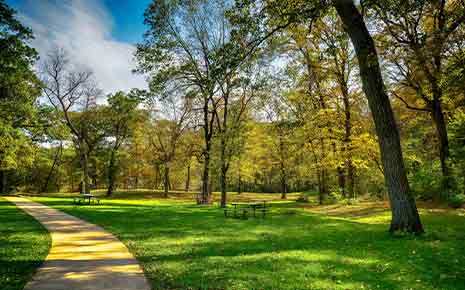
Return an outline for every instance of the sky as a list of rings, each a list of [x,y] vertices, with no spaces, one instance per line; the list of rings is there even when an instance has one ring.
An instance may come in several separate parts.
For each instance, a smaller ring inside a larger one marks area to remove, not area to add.
[[[99,85],[106,94],[120,90],[127,91],[133,88],[146,88],[146,82],[143,76],[133,74],[131,70],[135,68],[133,56],[136,43],[142,41],[142,36],[146,28],[143,24],[143,12],[152,0],[6,0],[6,3],[18,12],[18,17],[22,23],[32,28],[35,38],[30,44],[38,50],[42,60],[52,48],[60,47],[66,50],[71,60],[92,70]]]

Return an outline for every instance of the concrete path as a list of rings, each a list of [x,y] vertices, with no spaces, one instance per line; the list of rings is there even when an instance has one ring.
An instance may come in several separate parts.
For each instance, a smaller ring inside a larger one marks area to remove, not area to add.
[[[46,260],[36,273],[31,281],[26,285],[25,290],[133,290],[146,290],[151,289],[136,259],[132,256],[124,245],[115,237],[101,228],[55,209],[31,201],[25,198],[17,197],[4,197],[39,221],[50,232],[52,240],[52,246]]]

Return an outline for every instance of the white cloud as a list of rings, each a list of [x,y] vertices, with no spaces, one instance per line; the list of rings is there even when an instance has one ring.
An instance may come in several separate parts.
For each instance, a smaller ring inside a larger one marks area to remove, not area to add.
[[[127,91],[132,88],[146,88],[145,79],[139,75],[134,75],[131,71],[135,66],[133,58],[135,47],[130,44],[112,39],[111,33],[113,24],[112,18],[100,1],[92,0],[26,0],[19,9],[21,20],[33,29],[35,40],[31,43],[39,52],[42,58],[54,47],[61,47],[65,49],[74,63],[90,68],[94,73],[99,85],[106,94],[119,90]]]

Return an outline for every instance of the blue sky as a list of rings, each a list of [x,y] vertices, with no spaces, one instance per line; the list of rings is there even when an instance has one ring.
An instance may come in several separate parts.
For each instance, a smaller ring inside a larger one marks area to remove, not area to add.
[[[132,43],[136,43],[142,40],[142,35],[145,31],[145,27],[143,24],[143,13],[151,1],[152,0],[97,0],[94,2],[101,2],[108,11],[114,23],[112,34],[115,39],[126,42]],[[30,8],[30,1],[22,0],[6,0],[6,3],[18,11],[26,14]],[[57,3],[63,2],[63,0],[49,1]],[[35,2],[45,1],[47,0],[35,0]],[[73,1],[81,1],[79,0],[70,0]]]
[[[142,35],[145,31],[145,27],[143,24],[143,14],[146,8],[152,0],[105,0],[104,4],[109,10],[115,21],[116,25],[114,31],[114,37],[122,41],[133,42],[137,42],[142,39]]]
[[[146,84],[144,77],[139,75],[135,75],[131,72],[136,66],[134,59],[135,44],[141,41],[146,28],[143,24],[143,13],[151,0],[6,0],[6,3],[18,11],[18,18],[26,25],[32,28],[35,38],[31,43],[38,51],[43,60],[47,55],[48,51],[56,47],[61,47],[67,51],[70,59],[76,64],[83,66],[93,71],[97,81],[106,94],[119,90],[127,91],[132,88],[145,88]]]

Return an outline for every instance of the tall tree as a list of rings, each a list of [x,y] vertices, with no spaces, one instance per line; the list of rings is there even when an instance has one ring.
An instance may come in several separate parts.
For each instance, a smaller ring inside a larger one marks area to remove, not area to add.
[[[238,65],[232,60],[240,49],[234,49],[229,51],[233,55],[224,55],[223,58],[230,60],[230,66],[227,74],[223,81],[217,81],[221,91],[221,99],[216,113],[217,127],[217,134],[220,140],[220,185],[221,197],[220,206],[225,208],[227,199],[227,176],[231,159],[238,151],[238,141],[243,133],[243,128],[247,118],[247,113],[250,108],[252,101],[261,95],[264,88],[267,84],[266,79],[266,75],[263,71],[264,63],[251,58],[247,59],[250,61]]]
[[[368,100],[369,106],[372,113],[379,142],[385,179],[389,194],[392,213],[390,232],[399,230],[419,233],[423,232],[415,201],[409,187],[401,150],[399,134],[389,99],[384,84],[379,65],[378,56],[373,39],[367,28],[364,20],[353,0],[316,1],[303,1],[281,2],[270,0],[258,4],[245,1],[237,1],[235,10],[233,14],[236,19],[235,23],[241,27],[237,30],[250,34],[249,48],[253,49],[280,31],[297,23],[307,23],[327,12],[330,7],[334,7],[343,24],[344,29],[349,36],[356,52],[363,89]]]
[[[366,6],[374,9],[377,17],[384,24],[383,31],[388,37],[388,60],[394,64],[395,73],[392,79],[402,87],[409,88],[411,93],[421,99],[424,105],[417,106],[399,94],[395,95],[410,109],[428,112],[434,125],[439,143],[439,154],[443,176],[442,183],[445,199],[450,193],[452,183],[449,162],[449,141],[445,114],[444,89],[445,74],[444,69],[445,59],[457,52],[453,36],[455,32],[461,28],[465,22],[465,1],[461,0],[414,0],[403,1],[397,0],[389,0],[387,1],[365,1]]]
[[[150,143],[153,147],[156,158],[163,165],[164,183],[164,197],[167,198],[170,187],[170,169],[178,152],[179,146],[182,141],[183,134],[188,127],[192,111],[191,104],[188,99],[177,98],[176,96],[170,95],[163,95],[158,101],[154,100],[152,104],[153,132],[150,137]],[[162,105],[158,109],[157,105]]]
[[[26,137],[25,132],[30,131],[36,126],[37,113],[35,102],[41,91],[41,85],[32,68],[37,58],[37,52],[26,43],[33,38],[32,31],[19,22],[15,17],[15,12],[4,1],[0,0],[0,194],[8,192],[7,177],[7,171],[17,168],[20,163],[26,164],[32,161],[30,140]]]
[[[42,80],[44,84],[44,92],[52,106],[61,114],[61,120],[68,128],[73,137],[73,141],[79,154],[83,176],[84,193],[90,194],[89,166],[88,162],[91,142],[90,142],[88,126],[92,125],[81,118],[85,118],[85,113],[91,110],[96,104],[96,99],[101,93],[94,82],[90,71],[77,68],[70,62],[64,50],[57,48],[50,52],[42,67]]]
[[[127,141],[131,134],[132,125],[137,115],[137,107],[141,101],[135,92],[129,94],[119,91],[114,94],[110,94],[107,99],[109,105],[107,111],[109,122],[109,137],[111,137],[111,143],[110,156],[108,162],[108,170],[107,174],[108,178],[108,184],[107,195],[109,196],[113,193],[115,184],[115,177],[118,171],[118,152],[121,146]]]
[[[330,15],[323,20],[325,24],[322,29],[322,41],[325,45],[325,52],[327,55],[329,66],[326,70],[331,74],[337,85],[339,94],[342,98],[342,104],[344,115],[344,130],[342,154],[346,170],[346,174],[344,174],[341,166],[337,166],[339,186],[344,197],[346,193],[346,179],[348,184],[347,191],[348,195],[353,198],[355,195],[354,188],[355,180],[355,167],[353,163],[352,143],[353,135],[352,104],[354,101],[350,89],[350,79],[354,69],[353,51],[349,45],[350,41],[347,36],[343,31],[341,21],[332,15]]]
[[[215,113],[217,109],[219,100],[218,93],[219,89],[215,80],[224,76],[224,68],[218,53],[221,49],[228,33],[223,21],[224,17],[223,1],[192,0],[188,1],[170,1],[154,0],[145,11],[145,23],[149,28],[144,43],[139,45],[136,55],[139,65],[138,72],[151,74],[151,86],[184,88],[185,96],[195,97],[194,105],[200,108],[200,123],[203,130],[204,143],[202,189],[197,201],[202,204],[210,203],[210,167],[212,143],[214,132]]]
[[[422,233],[423,229],[414,198],[410,190],[403,160],[399,134],[388,96],[386,91],[381,73],[376,49],[372,38],[360,13],[352,0],[335,0],[334,5],[353,44],[356,52],[364,91],[366,95],[373,117],[380,147],[385,179],[389,194],[392,216],[390,231],[393,232],[398,230],[416,233]]]

